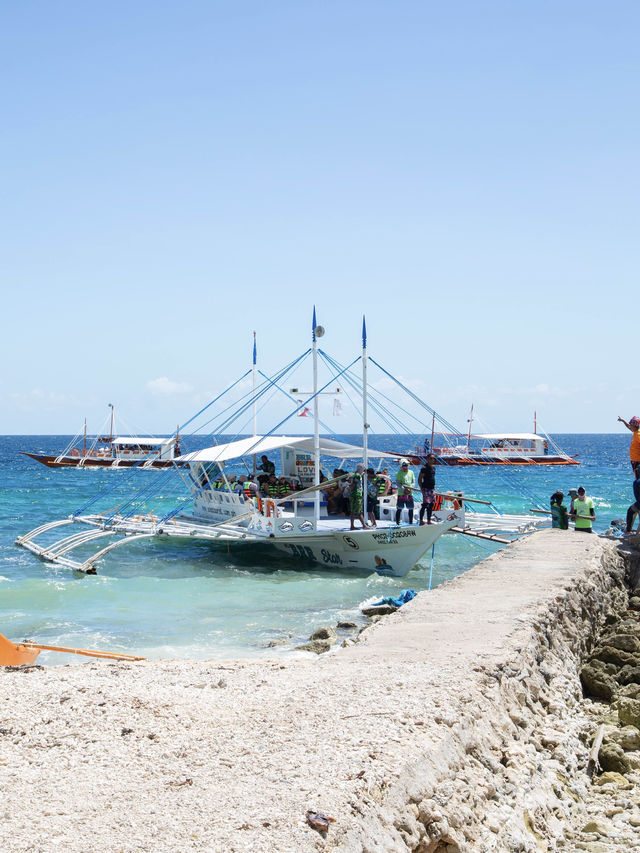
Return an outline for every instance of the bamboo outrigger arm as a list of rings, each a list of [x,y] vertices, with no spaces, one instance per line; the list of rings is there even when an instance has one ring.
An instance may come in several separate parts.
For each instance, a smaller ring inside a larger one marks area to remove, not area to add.
[[[154,532],[150,533],[141,533],[127,536],[110,544],[93,555],[83,563],[78,565],[77,571],[87,574],[96,574],[94,563],[106,554],[121,545],[130,543],[137,540],[152,538],[158,535]]]
[[[20,666],[33,664],[41,651],[53,651],[112,660],[131,661],[138,661],[145,660],[145,657],[121,653],[53,646],[28,642],[15,644],[0,633],[0,666]]]

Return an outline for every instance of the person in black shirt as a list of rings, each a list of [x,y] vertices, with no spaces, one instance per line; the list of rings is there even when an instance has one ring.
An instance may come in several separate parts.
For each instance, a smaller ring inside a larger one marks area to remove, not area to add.
[[[419,518],[420,525],[430,524],[435,496],[435,457],[430,453],[426,458],[425,464],[420,470],[418,480],[418,485],[422,492],[422,504],[420,509]],[[427,522],[424,521],[425,511],[427,516]]]
[[[263,473],[259,475],[257,479],[260,487],[269,480],[270,476],[275,474],[275,464],[271,461],[270,461],[266,455],[262,455],[261,458],[262,464],[257,466],[257,470],[261,470]]]

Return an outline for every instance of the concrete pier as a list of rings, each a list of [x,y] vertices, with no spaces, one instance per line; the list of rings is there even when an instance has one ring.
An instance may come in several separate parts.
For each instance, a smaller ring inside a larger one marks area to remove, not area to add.
[[[6,851],[133,851],[416,851],[430,853],[561,850],[564,827],[579,804],[586,784],[580,769],[587,753],[576,714],[582,698],[577,670],[605,619],[621,603],[625,565],[614,542],[591,536],[547,529],[511,545],[462,576],[414,600],[366,630],[356,644],[322,656],[259,661],[103,663],[1,672],[0,773],[4,802],[0,816]],[[309,809],[334,818],[325,836],[311,827],[305,818]]]

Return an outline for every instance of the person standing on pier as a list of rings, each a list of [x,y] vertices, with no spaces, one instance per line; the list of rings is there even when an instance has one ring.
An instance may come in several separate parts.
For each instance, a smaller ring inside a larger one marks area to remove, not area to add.
[[[629,449],[631,465],[635,475],[636,472],[636,468],[640,462],[640,417],[636,416],[631,417],[628,422],[619,416],[618,417],[618,422],[622,422],[632,433],[631,443]]]
[[[568,514],[566,506],[564,504],[564,496],[563,491],[559,490],[552,495],[550,500],[552,524],[552,528],[567,530],[568,528]]]
[[[636,467],[636,477],[633,483],[634,503],[627,509],[626,524],[626,534],[632,533],[635,516],[640,514],[640,467]]]
[[[578,488],[578,494],[573,503],[573,507],[572,518],[575,522],[575,528],[576,532],[592,533],[592,523],[596,519],[593,500],[586,496],[586,490],[582,486]]]

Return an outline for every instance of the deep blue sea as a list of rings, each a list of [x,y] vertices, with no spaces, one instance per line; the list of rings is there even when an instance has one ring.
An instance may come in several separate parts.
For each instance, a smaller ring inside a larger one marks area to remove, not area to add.
[[[287,654],[318,626],[346,619],[362,622],[357,606],[364,600],[396,594],[401,588],[427,589],[430,570],[430,553],[405,579],[347,575],[320,568],[305,570],[266,554],[254,556],[255,563],[198,542],[142,541],[117,549],[97,564],[97,576],[78,576],[69,570],[47,564],[13,543],[16,537],[43,523],[63,518],[100,496],[87,512],[117,505],[133,493],[146,492],[153,506],[170,507],[186,489],[174,472],[50,469],[20,454],[19,450],[58,453],[65,448],[71,436],[0,436],[0,632],[14,640],[30,639],[41,643],[136,653],[150,657],[205,658]],[[552,435],[562,449],[580,459],[581,466],[535,468],[437,467],[437,488],[461,490],[468,496],[491,501],[502,512],[525,511],[536,503],[546,507],[552,491],[583,485],[596,504],[596,530],[605,530],[612,519],[624,517],[632,498],[632,477],[628,454],[629,438],[623,434]],[[437,542],[431,582],[435,586],[465,571],[497,549],[495,545],[458,535],[446,535]],[[394,436],[376,436],[369,443],[380,449],[407,452],[420,442]],[[46,663],[67,663],[70,656],[42,653],[40,660]],[[203,446],[203,439],[182,439],[183,453]],[[358,437],[344,436],[345,440],[358,443]]]

